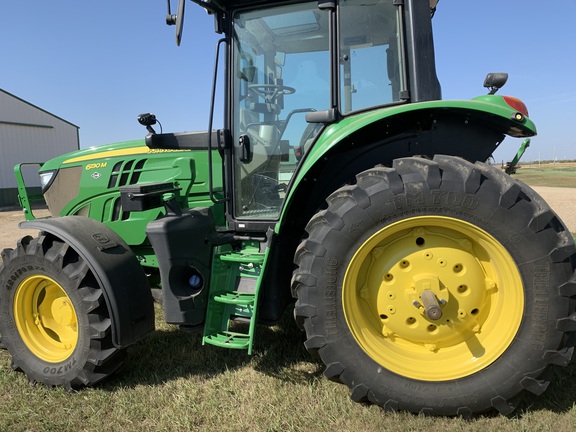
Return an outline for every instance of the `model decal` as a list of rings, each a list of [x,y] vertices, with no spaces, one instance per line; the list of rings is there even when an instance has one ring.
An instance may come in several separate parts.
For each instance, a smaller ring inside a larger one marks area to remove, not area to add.
[[[103,163],[97,162],[99,163],[93,163],[86,165],[85,170],[90,170],[100,168],[104,168],[107,166],[107,162],[101,162]]]

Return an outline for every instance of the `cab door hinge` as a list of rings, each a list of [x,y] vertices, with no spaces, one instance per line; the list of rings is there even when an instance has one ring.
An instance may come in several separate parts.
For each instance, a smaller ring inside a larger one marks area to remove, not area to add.
[[[229,129],[221,129],[217,130],[217,138],[218,142],[217,143],[219,152],[222,153],[223,150],[230,148],[231,142],[231,133]]]

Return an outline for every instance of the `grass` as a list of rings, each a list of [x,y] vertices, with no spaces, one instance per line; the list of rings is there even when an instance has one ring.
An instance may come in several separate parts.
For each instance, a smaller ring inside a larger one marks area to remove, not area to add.
[[[513,416],[507,417],[494,414],[467,420],[459,418],[433,418],[405,413],[387,413],[375,406],[357,404],[351,401],[346,387],[329,381],[322,376],[322,365],[310,357],[303,346],[304,336],[295,326],[289,310],[278,327],[257,327],[254,355],[248,357],[244,351],[225,350],[210,346],[201,346],[201,335],[182,332],[162,321],[162,310],[156,305],[157,330],[145,340],[132,346],[123,370],[97,386],[70,395],[61,389],[54,389],[28,384],[25,375],[11,371],[9,353],[0,350],[0,431],[215,431],[394,431],[447,430],[451,432],[466,431],[549,431],[560,432],[576,430],[576,365],[552,369],[553,379],[547,391],[539,397],[527,396]],[[516,177],[536,186],[561,186],[576,179],[576,169],[557,171],[551,174],[522,168]]]
[[[534,164],[535,165],[524,165],[512,176],[530,185],[535,186],[561,187],[572,188],[576,187],[576,167],[572,166],[564,167],[559,163],[556,168],[552,166],[540,167]]]
[[[513,417],[490,415],[468,420],[457,418],[432,418],[404,413],[384,413],[379,407],[352,403],[345,386],[328,381],[322,375],[322,366],[311,358],[302,346],[303,338],[288,312],[280,325],[271,328],[259,327],[257,331],[255,354],[249,358],[244,351],[225,350],[209,346],[201,346],[200,335],[182,332],[161,321],[162,312],[157,305],[157,332],[133,347],[123,370],[96,387],[69,394],[63,390],[30,385],[23,374],[11,371],[9,353],[0,351],[0,430],[5,431],[176,431],[386,431],[413,431],[433,428],[454,431],[547,431],[572,431],[576,426],[576,366],[554,370],[554,380],[547,392],[539,398],[527,397]]]

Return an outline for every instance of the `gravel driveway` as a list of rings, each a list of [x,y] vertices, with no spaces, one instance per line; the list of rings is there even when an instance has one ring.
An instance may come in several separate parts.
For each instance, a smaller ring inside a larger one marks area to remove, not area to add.
[[[572,233],[576,233],[576,188],[540,187],[533,187],[550,205],[561,218]],[[37,231],[33,230],[22,230],[18,229],[18,223],[24,219],[22,211],[11,209],[4,210],[0,209],[0,250],[8,247],[13,248],[16,244],[17,240],[27,234],[36,235]],[[48,216],[48,210],[37,210],[33,213],[38,217]]]

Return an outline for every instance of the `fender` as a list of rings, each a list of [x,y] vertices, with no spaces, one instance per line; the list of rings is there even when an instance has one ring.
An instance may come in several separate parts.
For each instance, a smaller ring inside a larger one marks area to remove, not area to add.
[[[118,234],[99,222],[82,216],[66,216],[62,217],[27,221],[20,224],[20,228],[34,228],[53,235],[69,244],[88,265],[103,290],[106,304],[110,313],[112,325],[112,341],[117,348],[124,348],[141,339],[154,330],[154,315],[153,300],[147,278],[135,255]]]
[[[506,103],[504,97],[499,95],[483,95],[470,100],[439,100],[392,106],[348,116],[337,122],[327,126],[303,158],[291,183],[277,230],[286,217],[286,212],[298,191],[307,181],[307,177],[312,177],[324,160],[332,158],[337,154],[369,146],[373,148],[392,143],[385,150],[381,148],[380,155],[386,154],[386,160],[373,160],[374,164],[388,162],[395,158],[415,155],[452,154],[471,160],[486,160],[507,135],[514,137],[530,137],[537,134],[536,126],[529,117]],[[411,141],[409,150],[395,146],[394,141],[401,142]]]
[[[328,126],[307,154],[298,171],[298,179],[304,176],[307,171],[314,166],[319,159],[345,139],[373,125],[383,128],[381,136],[387,136],[411,129],[415,129],[424,125],[412,123],[419,120],[432,119],[437,116],[470,119],[474,119],[486,129],[515,137],[530,137],[536,135],[536,127],[532,120],[524,115],[517,117],[518,111],[507,104],[501,95],[483,95],[470,100],[458,100],[434,101],[415,103],[383,108],[346,117],[340,121]]]

